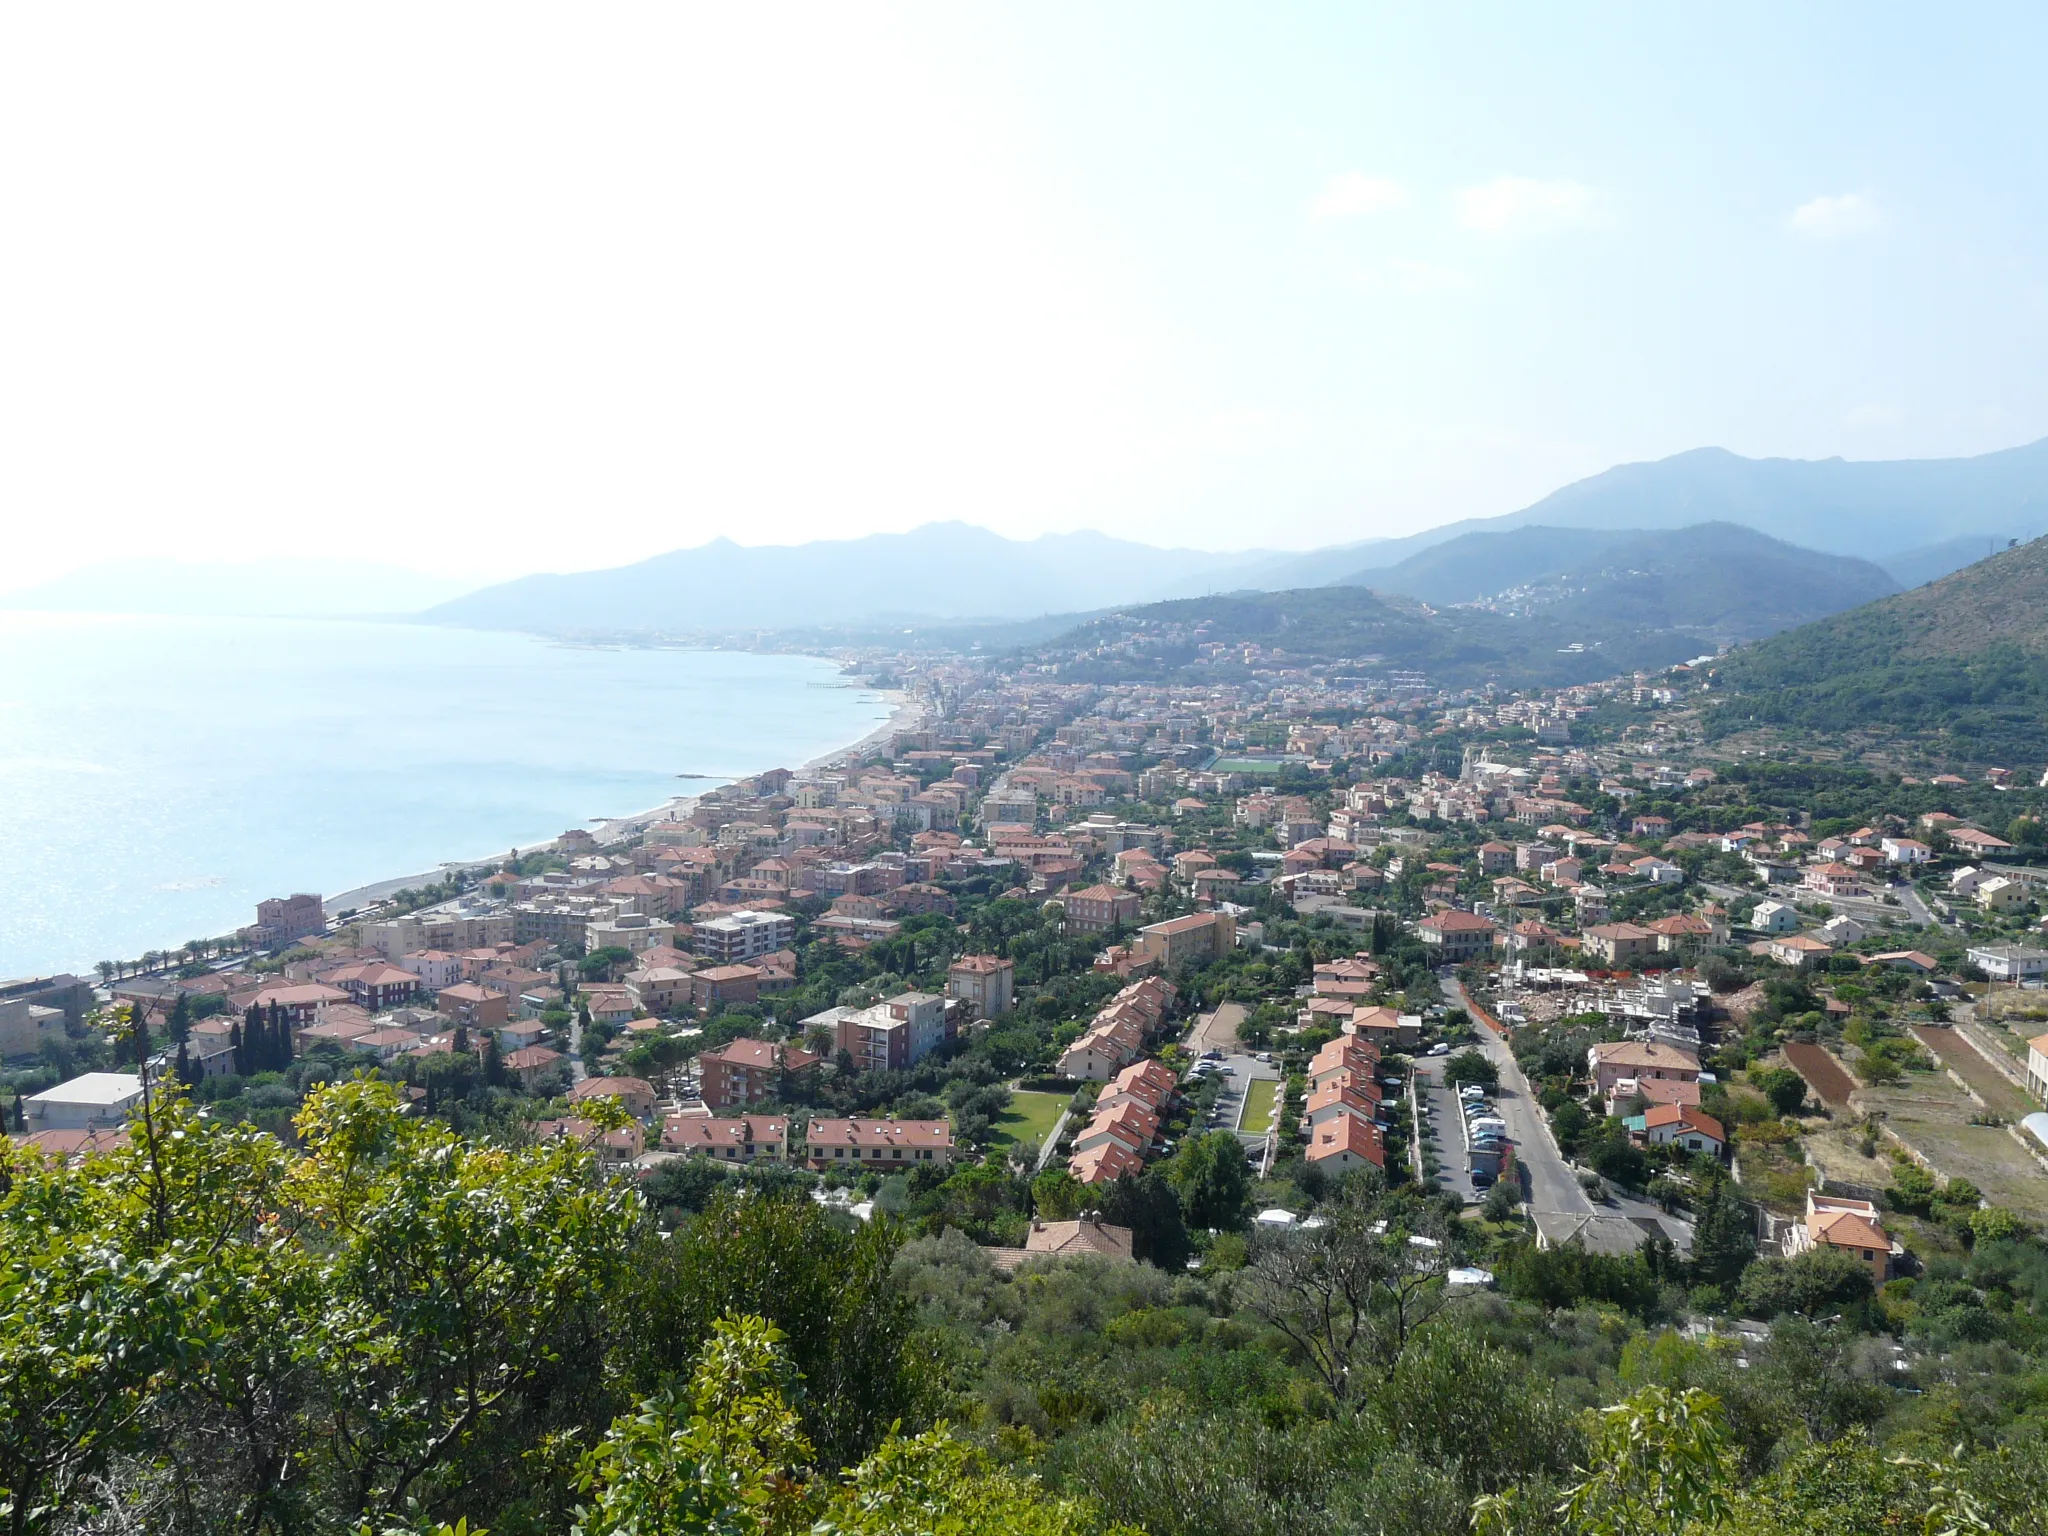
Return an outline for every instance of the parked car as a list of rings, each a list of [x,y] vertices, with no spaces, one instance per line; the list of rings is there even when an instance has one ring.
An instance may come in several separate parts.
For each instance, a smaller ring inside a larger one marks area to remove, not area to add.
[[[1448,1042],[1440,1041],[1429,1048],[1426,1054],[1432,1057],[1440,1057],[1449,1055],[1451,1048]]]

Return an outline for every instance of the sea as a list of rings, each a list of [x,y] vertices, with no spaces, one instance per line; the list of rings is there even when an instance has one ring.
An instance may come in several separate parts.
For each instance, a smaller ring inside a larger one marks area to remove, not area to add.
[[[228,932],[252,921],[258,899],[301,891],[330,895],[544,842],[573,827],[644,811],[765,768],[796,765],[852,744],[888,719],[888,696],[849,685],[833,662],[818,657],[570,645],[527,636],[386,622],[121,616],[0,611],[0,978],[75,970]]]

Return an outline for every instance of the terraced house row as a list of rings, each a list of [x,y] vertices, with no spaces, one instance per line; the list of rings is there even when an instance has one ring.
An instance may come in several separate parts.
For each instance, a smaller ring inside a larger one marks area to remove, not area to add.
[[[946,1120],[812,1119],[794,1142],[788,1117],[757,1115],[730,1117],[680,1113],[664,1117],[659,1144],[664,1152],[704,1156],[725,1164],[805,1162],[812,1170],[851,1169],[901,1170],[916,1166],[949,1166],[954,1147],[950,1123]]]

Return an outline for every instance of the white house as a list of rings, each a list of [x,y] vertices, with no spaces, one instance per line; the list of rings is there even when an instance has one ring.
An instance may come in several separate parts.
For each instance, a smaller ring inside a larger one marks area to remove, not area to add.
[[[1863,924],[1846,915],[1838,915],[1830,919],[1817,930],[1815,936],[1830,945],[1839,947],[1856,943],[1867,937],[1868,931]]]
[[[1949,887],[1952,893],[1963,896],[1973,896],[1984,882],[1991,877],[1987,872],[1974,866],[1965,866],[1950,876]]]
[[[1879,848],[1889,862],[1896,865],[1909,865],[1927,862],[1932,856],[1932,849],[1926,844],[1917,840],[1904,837],[1886,836],[1880,840]]]
[[[1770,934],[1781,934],[1795,932],[1799,925],[1799,914],[1790,904],[1767,900],[1758,903],[1753,910],[1750,925],[1755,930]]]
[[[122,1126],[144,1092],[141,1078],[135,1074],[118,1072],[90,1072],[28,1097],[25,1110],[29,1130],[90,1130]]]
[[[1990,979],[1995,981],[2016,982],[2038,979],[2048,975],[2048,951],[2018,945],[2006,944],[1974,947],[1967,951],[1967,959],[1981,968]]]

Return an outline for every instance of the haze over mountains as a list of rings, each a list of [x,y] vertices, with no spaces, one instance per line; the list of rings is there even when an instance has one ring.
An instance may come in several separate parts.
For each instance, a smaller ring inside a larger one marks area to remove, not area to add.
[[[894,619],[1020,618],[1241,585],[1239,572],[1246,561],[1270,562],[1272,553],[1235,554],[1155,548],[1087,531],[1015,541],[963,522],[928,524],[910,532],[787,546],[740,546],[725,538],[610,570],[525,577],[443,604],[424,616],[437,623],[526,628],[541,624],[559,630],[769,630]]]
[[[1605,471],[1504,517],[1459,522],[1409,537],[1327,548],[1304,555],[1160,550],[1090,532],[1012,541],[964,523],[933,524],[907,533],[801,545],[744,547],[722,540],[609,570],[523,578],[469,594],[425,613],[430,622],[571,632],[724,632],[924,620],[1013,620],[1231,590],[1277,591],[1350,582],[1460,603],[1540,582],[1587,585],[1608,567],[1637,571],[1628,601],[1657,605],[1648,578],[1679,586],[1676,559],[1705,563],[1700,578],[1723,595],[1718,616],[1702,590],[1683,594],[1682,626],[1742,639],[1856,604],[1980,559],[1999,543],[2048,529],[2048,440],[1971,459],[1881,462],[1752,460],[1713,447]],[[1776,587],[1745,591],[1739,562],[1759,563],[1811,589],[1794,600]],[[1610,576],[1598,599],[1625,600]]]
[[[1443,604],[1492,599],[1525,587],[1518,603],[1635,603],[1647,623],[1671,598],[1654,594],[1655,578],[1672,588],[1681,556],[1687,564],[1676,625],[1739,639],[1879,597],[1892,586],[1913,587],[2048,529],[2048,440],[1968,459],[1875,462],[1750,460],[1714,447],[1606,470],[1502,517],[1464,520],[1416,534],[1297,553],[1160,549],[1090,531],[1015,541],[963,522],[930,524],[909,532],[786,546],[742,546],[725,539],[609,569],[525,577],[480,589],[358,559],[196,563],[164,560],[112,561],[0,598],[0,607],[162,613],[418,615],[429,622],[569,634],[651,632],[678,635],[1034,619],[1219,592],[1367,585]]]

